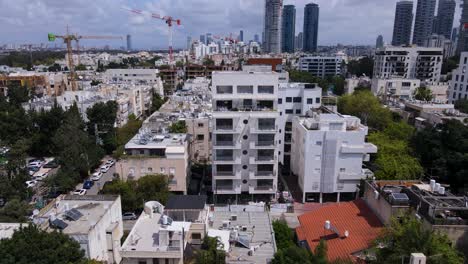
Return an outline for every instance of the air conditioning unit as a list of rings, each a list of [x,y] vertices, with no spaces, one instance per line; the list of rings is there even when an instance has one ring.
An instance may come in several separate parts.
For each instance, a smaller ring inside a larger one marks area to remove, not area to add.
[[[228,229],[230,226],[230,221],[223,221],[222,226],[223,229]]]
[[[231,215],[230,220],[233,221],[237,221],[237,215]]]
[[[242,226],[241,229],[241,231],[246,232],[247,232],[247,226]]]

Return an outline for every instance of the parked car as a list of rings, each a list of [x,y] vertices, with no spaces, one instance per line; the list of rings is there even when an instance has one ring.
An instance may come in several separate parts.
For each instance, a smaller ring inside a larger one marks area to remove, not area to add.
[[[94,182],[89,180],[88,180],[86,181],[85,181],[83,185],[83,189],[91,189],[91,188],[94,184]]]
[[[109,167],[113,167],[111,166],[115,165],[115,160],[111,159],[110,159],[106,162],[106,166],[107,164]]]
[[[136,220],[137,218],[136,214],[132,212],[127,212],[122,215],[122,220]]]
[[[108,165],[103,165],[105,166],[101,166],[100,169],[100,170],[102,173],[106,173],[110,168],[110,166]]]
[[[35,160],[33,161],[32,161],[28,163],[28,167],[38,167],[38,168],[42,167],[43,163],[42,161]]]
[[[74,191],[73,194],[76,195],[81,195],[81,196],[86,194],[87,190],[85,189],[78,189]]]
[[[103,175],[101,171],[97,171],[93,173],[91,179],[93,181],[97,181],[101,179],[102,175]]]
[[[43,166],[43,168],[56,168],[60,165],[54,160],[51,160],[53,161],[50,161]]]
[[[37,182],[36,180],[32,180],[24,182],[26,183],[27,188],[32,188],[36,186]]]
[[[34,176],[33,179],[37,181],[41,181],[45,179],[46,177],[47,179],[48,173],[46,172],[42,172],[44,173],[39,173]]]

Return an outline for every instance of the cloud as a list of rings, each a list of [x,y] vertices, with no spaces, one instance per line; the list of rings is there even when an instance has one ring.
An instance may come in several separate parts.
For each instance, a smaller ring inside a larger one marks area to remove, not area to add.
[[[176,47],[184,47],[187,36],[197,39],[201,34],[212,33],[216,35],[237,35],[240,29],[244,30],[244,38],[248,40],[255,34],[261,35],[263,24],[264,0],[100,0],[0,0],[1,43],[45,43],[48,32],[62,34],[68,24],[72,32],[93,35],[132,35],[133,46],[137,48],[167,48],[167,26],[163,21],[133,14],[120,7],[125,6],[163,15],[169,15],[182,20],[182,26],[174,26],[174,42]],[[373,44],[378,34],[382,34],[386,42],[390,42],[391,38],[396,0],[314,0],[320,7],[319,34],[319,45],[341,44]],[[304,6],[311,1],[307,0],[284,0],[284,4],[292,4],[296,6],[296,34],[302,31]],[[83,45],[92,46],[108,44],[114,46],[124,46],[124,41],[84,41]],[[459,10],[454,23],[458,23]]]

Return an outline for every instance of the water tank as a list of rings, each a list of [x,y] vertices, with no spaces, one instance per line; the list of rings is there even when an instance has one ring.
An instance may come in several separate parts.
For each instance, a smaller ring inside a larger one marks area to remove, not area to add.
[[[164,225],[168,225],[169,221],[168,220],[168,216],[167,215],[163,215],[162,218],[162,224]]]
[[[441,195],[445,195],[445,187],[440,187],[438,191],[439,194]]]
[[[438,192],[441,187],[440,183],[436,183],[435,186],[434,190],[432,191],[434,192]]]
[[[327,230],[330,230],[331,228],[331,222],[328,220],[325,221],[325,226],[323,227]]]
[[[431,191],[435,191],[434,190],[436,184],[436,181],[434,180],[430,180],[430,185]]]

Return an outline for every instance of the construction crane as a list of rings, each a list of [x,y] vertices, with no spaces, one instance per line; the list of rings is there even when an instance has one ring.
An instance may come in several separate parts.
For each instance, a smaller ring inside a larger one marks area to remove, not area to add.
[[[136,9],[131,9],[124,7],[122,8],[135,14],[142,15],[148,14],[151,18],[162,20],[167,24],[168,28],[168,33],[169,53],[169,60],[171,65],[172,65],[173,59],[173,37],[172,26],[175,25],[179,26],[181,25],[181,21],[180,19],[176,19],[170,16],[161,16],[160,14],[148,12]]]
[[[67,31],[65,35],[58,35],[51,33],[48,34],[48,40],[52,42],[59,38],[63,40],[67,47],[68,63],[70,75],[70,81],[73,92],[77,90],[75,79],[75,67],[73,59],[73,52],[72,43],[74,40],[79,48],[79,40],[84,39],[123,39],[123,37],[113,36],[86,36],[75,34],[70,34],[67,26]]]

